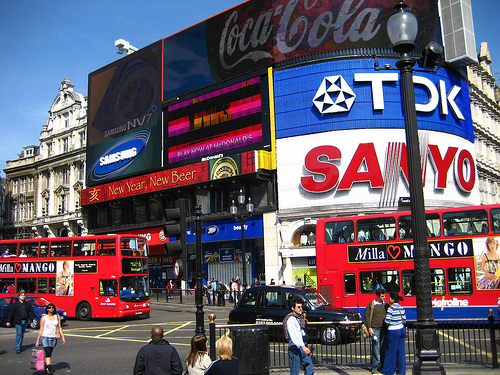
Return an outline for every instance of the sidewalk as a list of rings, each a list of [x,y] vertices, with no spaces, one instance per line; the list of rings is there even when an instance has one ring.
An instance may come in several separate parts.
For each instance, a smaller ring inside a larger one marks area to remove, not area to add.
[[[442,363],[446,374],[453,375],[458,375],[495,374],[500,375],[500,369],[493,369],[491,365],[477,364]],[[174,300],[169,300],[166,303],[164,298],[157,302],[155,297],[151,302],[151,308],[164,311],[182,311],[195,314],[196,310],[194,296],[183,296],[183,303],[179,304],[179,298],[177,295]],[[369,366],[337,366],[333,367],[317,366],[315,369],[315,374],[320,375],[332,375],[336,374],[347,375],[371,375]],[[204,305],[203,309],[207,320],[209,314],[214,313],[216,317],[217,324],[226,324],[229,313],[235,305],[226,301],[226,306],[216,306]],[[281,369],[270,369],[270,375],[289,375],[289,371]],[[413,363],[409,363],[407,367],[407,374],[412,374]]]

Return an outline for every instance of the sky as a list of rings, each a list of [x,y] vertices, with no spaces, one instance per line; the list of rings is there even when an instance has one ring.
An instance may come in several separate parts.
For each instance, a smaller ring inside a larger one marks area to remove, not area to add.
[[[124,38],[135,47],[142,48],[243,2],[243,0],[92,0],[79,1],[72,0],[0,0],[0,176],[5,177],[6,160],[16,160],[25,146],[39,145],[39,138],[53,101],[58,94],[61,81],[68,77],[74,85],[74,91],[87,95],[88,74],[122,57],[116,53],[115,40]],[[500,73],[500,39],[495,35],[500,14],[499,0],[472,0],[477,51],[483,41],[488,42],[493,65]]]

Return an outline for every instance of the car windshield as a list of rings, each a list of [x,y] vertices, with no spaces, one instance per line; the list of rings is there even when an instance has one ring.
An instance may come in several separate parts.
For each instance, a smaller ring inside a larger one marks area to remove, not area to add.
[[[318,292],[314,291],[306,291],[306,298],[313,307],[316,308],[329,305],[328,301]]]

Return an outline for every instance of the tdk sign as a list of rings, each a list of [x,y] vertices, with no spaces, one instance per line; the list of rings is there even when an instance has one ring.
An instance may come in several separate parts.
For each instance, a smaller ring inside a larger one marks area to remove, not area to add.
[[[356,96],[342,76],[325,77],[313,100],[314,104],[322,114],[350,111]],[[415,86],[421,85],[428,91],[429,95],[428,103],[422,104],[416,104],[416,112],[432,112],[437,108],[438,104],[442,115],[448,115],[450,109],[458,120],[465,120],[465,118],[456,104],[455,100],[462,88],[454,85],[447,93],[446,82],[442,80],[438,80],[439,89],[430,79],[419,76],[413,76],[413,82]],[[373,110],[384,110],[385,106],[383,85],[392,82],[397,82],[400,76],[396,73],[356,73],[354,76],[354,82],[367,82],[371,84],[373,103]]]
[[[400,76],[398,72],[374,70],[374,59],[353,59],[332,61],[304,66],[275,72],[276,132],[278,139],[335,130],[399,128],[404,129],[403,107],[401,101],[401,91]],[[473,142],[474,134],[471,115],[470,100],[467,82],[452,70],[442,68],[435,72],[415,72],[413,77],[418,125],[420,130],[437,131],[456,135]],[[395,65],[395,60],[379,59],[380,65]]]

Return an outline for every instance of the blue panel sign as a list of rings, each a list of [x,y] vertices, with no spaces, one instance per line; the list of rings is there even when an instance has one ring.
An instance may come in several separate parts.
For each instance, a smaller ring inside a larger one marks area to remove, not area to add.
[[[281,138],[337,130],[385,128],[404,128],[404,119],[401,99],[399,71],[383,69],[375,70],[375,59],[353,59],[313,64],[275,72],[274,79],[276,118],[276,137]],[[473,142],[474,136],[470,105],[470,100],[467,82],[451,71],[441,68],[436,72],[415,72],[413,79],[415,87],[416,110],[419,129],[436,131],[457,135]],[[395,60],[381,59],[377,62],[382,67],[389,65],[394,68]]]
[[[233,219],[228,219],[224,220],[203,222],[202,224],[205,229],[205,233],[202,236],[202,242],[226,241],[229,240],[241,240],[241,225]],[[245,225],[244,232],[245,230],[245,238],[258,238],[263,237],[263,222],[261,214],[249,218]],[[196,243],[196,237],[193,230],[188,232],[187,239],[188,243]]]

